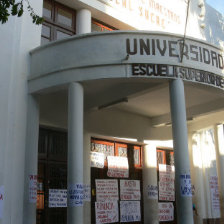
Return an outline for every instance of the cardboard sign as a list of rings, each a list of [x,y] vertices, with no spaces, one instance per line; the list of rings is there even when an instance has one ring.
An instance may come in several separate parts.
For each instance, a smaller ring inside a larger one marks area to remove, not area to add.
[[[154,185],[148,185],[147,189],[147,193],[148,199],[153,199],[158,200],[158,186]]]
[[[173,203],[159,203],[159,221],[173,221],[174,219],[174,210]]]
[[[96,224],[113,223],[115,223],[119,221],[118,212],[118,202],[116,201],[108,201],[106,202],[95,202],[95,208],[96,220]]]
[[[174,183],[175,177],[174,170],[174,166],[167,165],[163,164],[159,164],[159,200],[168,201],[175,201],[175,188]]]
[[[96,195],[97,201],[117,201],[119,200],[118,195],[118,181],[115,179],[97,179],[95,180],[96,184]]]
[[[218,181],[218,177],[216,176],[210,176],[209,184],[210,184],[211,201],[212,204],[213,218],[219,218],[221,217],[220,212],[220,201],[219,196]]]
[[[190,174],[183,174],[181,175],[180,176],[180,184],[181,190],[180,188],[181,192],[181,196],[186,197],[192,197],[192,187]]]
[[[128,178],[129,176],[129,168],[128,161],[127,157],[107,156],[108,164],[108,169],[107,176],[111,177],[124,178]]]
[[[140,183],[140,181],[138,180],[120,180],[120,199],[123,200],[141,200]]]
[[[120,222],[137,222],[141,221],[141,216],[140,201],[120,201]]]
[[[37,201],[37,175],[29,175],[29,202],[32,203],[36,203]]]
[[[0,219],[4,218],[3,217],[3,213],[4,203],[4,186],[0,186]]]
[[[67,207],[67,189],[49,189],[49,206],[50,208],[57,207]]]
[[[69,185],[68,198],[68,205],[71,207],[78,207],[83,206],[83,197],[84,199],[83,190],[83,184],[79,183],[75,184],[71,184]]]
[[[90,153],[91,167],[101,168],[104,168],[104,154],[102,153],[96,152],[92,152]]]

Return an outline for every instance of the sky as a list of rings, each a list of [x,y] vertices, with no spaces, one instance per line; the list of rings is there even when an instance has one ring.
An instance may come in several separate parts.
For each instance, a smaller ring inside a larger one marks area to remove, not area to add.
[[[221,12],[224,16],[224,0],[206,0],[207,4],[209,4],[210,5],[218,11]]]

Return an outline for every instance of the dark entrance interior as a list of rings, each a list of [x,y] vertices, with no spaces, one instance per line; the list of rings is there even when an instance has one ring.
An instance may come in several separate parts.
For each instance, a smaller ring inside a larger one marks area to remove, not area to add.
[[[41,127],[39,131],[38,161],[38,185],[37,208],[37,224],[65,224],[67,216],[67,211],[66,207],[62,207],[58,208],[54,207],[49,207],[49,189],[67,189],[67,133],[64,131],[53,130]]]

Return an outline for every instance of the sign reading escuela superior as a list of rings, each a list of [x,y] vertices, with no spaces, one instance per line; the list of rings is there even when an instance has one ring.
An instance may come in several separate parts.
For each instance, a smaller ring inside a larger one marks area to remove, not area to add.
[[[173,37],[159,36],[157,37],[136,38],[126,38],[126,51],[129,61],[133,62],[131,66],[131,75],[135,77],[142,77],[175,78],[179,77],[189,81],[198,82],[221,88],[224,88],[224,80],[223,76],[224,70],[224,63],[223,52],[213,46],[191,40],[186,40],[185,43],[179,39]]]

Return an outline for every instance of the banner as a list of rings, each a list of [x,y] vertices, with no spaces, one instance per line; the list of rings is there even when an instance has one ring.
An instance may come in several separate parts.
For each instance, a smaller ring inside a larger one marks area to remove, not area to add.
[[[36,203],[37,201],[37,175],[29,175],[29,202],[32,203]]]
[[[210,176],[210,181],[209,179],[210,187],[211,198],[212,208],[213,218],[219,218],[221,217],[220,212],[220,201],[219,196],[218,181],[218,177],[216,176]]]
[[[70,184],[69,186],[68,195],[69,193],[68,198],[68,203],[69,207],[76,207],[83,206],[83,200],[84,196],[83,189],[83,184],[79,183],[75,184]]]
[[[158,200],[158,186],[154,185],[148,185],[147,189],[147,193],[148,199],[153,199]]]
[[[186,197],[192,197],[192,189],[191,178],[190,174],[183,174],[181,175],[180,175],[181,195],[181,196]]]
[[[49,208],[58,207],[67,207],[67,189],[49,189]]]
[[[163,164],[159,164],[159,200],[168,201],[175,201],[175,190],[174,181],[175,179],[174,166],[167,165]]]
[[[140,181],[138,180],[120,180],[120,200],[141,200],[140,183]]]
[[[103,153],[95,152],[90,152],[91,167],[102,168],[104,168],[104,155]]]
[[[129,168],[128,161],[127,157],[109,156],[107,157],[108,163],[108,169],[107,176],[111,177],[124,178],[128,178],[129,176]]]
[[[141,216],[140,201],[120,201],[120,222],[140,222],[141,220]]]
[[[174,219],[174,210],[173,203],[169,203],[165,202],[167,203],[159,203],[159,221],[173,221]]]
[[[118,181],[115,179],[97,179],[95,180],[96,186],[96,197],[97,201],[117,201],[119,200],[118,195]]]
[[[95,210],[96,220],[96,224],[113,223],[115,223],[119,221],[118,208],[118,202],[116,201],[108,201],[106,202],[95,202]]]

